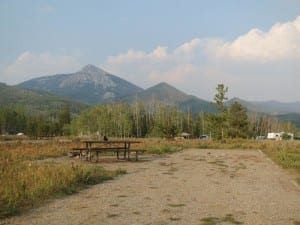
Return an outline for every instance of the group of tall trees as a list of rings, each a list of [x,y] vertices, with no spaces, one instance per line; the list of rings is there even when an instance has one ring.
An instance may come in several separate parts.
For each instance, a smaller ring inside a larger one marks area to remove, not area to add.
[[[71,124],[72,132],[77,135],[103,135],[118,137],[154,137],[165,136],[169,137],[177,135],[178,131],[188,130],[192,130],[193,122],[191,113],[184,113],[176,109],[176,108],[165,105],[159,102],[145,103],[137,102],[133,105],[129,105],[122,103],[99,105],[80,114]]]
[[[11,134],[24,133],[29,136],[35,137],[48,136],[58,136],[66,134],[69,134],[68,127],[71,121],[71,117],[69,108],[66,104],[56,113],[44,114],[32,113],[25,112],[24,108],[19,106],[15,107],[4,108],[0,108],[0,134]]]
[[[226,94],[229,89],[222,84],[219,84],[216,89],[217,92],[214,99],[218,113],[211,113],[183,111],[177,108],[163,104],[158,101],[154,101],[145,103],[136,101],[133,105],[129,105],[122,103],[116,103],[96,106],[80,114],[71,124],[72,133],[76,135],[92,135],[120,137],[174,137],[183,132],[191,133],[192,137],[197,137],[201,134],[210,135],[213,139],[232,138],[251,138],[264,135],[271,131],[282,131],[291,132],[295,127],[288,123],[280,122],[275,118],[268,116],[255,113],[250,113],[240,104],[236,102],[229,106],[224,105],[227,99]]]
[[[151,102],[136,102],[131,105],[123,103],[102,104],[88,109],[82,112],[77,116],[71,118],[70,108],[67,105],[63,106],[56,112],[51,111],[48,115],[35,113],[26,113],[22,107],[8,108],[0,108],[0,134],[14,134],[22,132],[29,136],[37,137],[42,136],[79,135],[92,135],[116,137],[174,137],[181,133],[185,132],[189,133],[193,137],[197,137],[202,134],[209,135],[214,139],[233,138],[252,138],[258,136],[263,136],[272,131],[295,132],[295,126],[288,122],[281,122],[277,119],[271,116],[248,112],[242,105],[236,102],[229,106],[225,104],[227,99],[226,94],[229,89],[222,84],[218,84],[214,100],[218,113],[196,112],[192,112],[189,110],[184,111],[174,106],[170,106],[154,100]]]
[[[234,102],[230,107],[226,107],[225,102],[227,99],[226,94],[228,90],[228,87],[226,87],[222,84],[218,84],[216,89],[217,93],[215,95],[214,99],[216,107],[219,111],[219,113],[210,115],[209,119],[211,127],[210,128],[214,133],[214,137],[217,139],[221,139],[229,137],[230,138],[244,138],[252,136],[258,134],[251,132],[250,120],[249,122],[248,118],[247,109],[243,107],[240,103]]]

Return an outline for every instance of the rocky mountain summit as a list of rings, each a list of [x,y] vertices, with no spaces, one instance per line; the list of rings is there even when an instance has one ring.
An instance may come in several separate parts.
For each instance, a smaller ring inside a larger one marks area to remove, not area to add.
[[[75,87],[83,87],[88,84],[90,83],[94,84],[95,87],[100,86],[101,86],[105,89],[114,88],[117,86],[117,83],[112,80],[111,77],[112,75],[108,73],[103,70],[92,65],[87,65],[79,71],[70,76],[66,79],[63,80],[60,84],[60,88]]]
[[[20,87],[36,90],[44,91],[58,95],[63,96],[80,101],[90,103],[100,103],[111,102],[123,96],[130,95],[136,93],[143,90],[143,89],[129,82],[107,72],[95,66],[91,65],[87,65],[77,72],[69,74],[61,74],[36,78],[19,84]]]

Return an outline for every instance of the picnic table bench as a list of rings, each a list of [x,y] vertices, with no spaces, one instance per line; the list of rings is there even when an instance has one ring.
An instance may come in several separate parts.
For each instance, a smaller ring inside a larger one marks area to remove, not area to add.
[[[117,154],[117,159],[120,159],[120,153],[124,154],[123,160],[124,159],[130,160],[130,156],[132,152],[135,153],[135,160],[138,161],[138,155],[143,153],[146,151],[143,149],[132,149],[130,145],[135,144],[141,143],[140,141],[126,140],[101,141],[97,140],[86,140],[84,141],[80,141],[85,144],[85,147],[78,147],[72,148],[72,152],[69,153],[73,156],[78,156],[81,158],[85,155],[87,160],[91,161],[91,157],[92,153],[96,153],[97,161],[98,159],[98,155],[102,153],[108,152],[112,152]]]

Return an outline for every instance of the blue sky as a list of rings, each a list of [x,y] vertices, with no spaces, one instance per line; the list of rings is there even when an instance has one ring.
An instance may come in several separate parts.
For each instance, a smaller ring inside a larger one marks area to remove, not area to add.
[[[149,1],[135,0],[87,0],[83,1],[69,0],[28,0],[24,1],[10,0],[0,0],[0,82],[15,84],[36,77],[60,73],[69,73],[77,71],[87,64],[93,64],[105,70],[142,87],[147,88],[160,82],[167,82],[185,92],[210,101],[214,97],[216,84],[223,83],[229,87],[228,97],[238,97],[248,100],[264,101],[262,100],[300,101],[299,83],[300,85],[300,0],[223,0],[212,0],[208,1],[196,0],[153,0]]]

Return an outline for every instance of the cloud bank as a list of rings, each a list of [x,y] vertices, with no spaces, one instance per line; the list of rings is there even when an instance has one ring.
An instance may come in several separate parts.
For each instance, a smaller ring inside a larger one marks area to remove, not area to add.
[[[76,57],[65,55],[55,55],[48,53],[43,53],[37,54],[29,51],[25,51],[19,55],[16,61],[5,69],[3,74],[4,74],[1,80],[9,84],[15,84],[39,76],[65,73],[70,73],[70,71],[76,70],[80,67],[80,63],[78,61]]]
[[[236,96],[252,100],[268,100],[272,99],[298,101],[300,100],[300,94],[297,94],[298,85],[300,82],[300,68],[299,64],[300,56],[300,16],[293,21],[282,23],[276,23],[266,32],[258,29],[254,29],[230,42],[218,39],[205,39],[195,38],[185,43],[170,51],[167,46],[158,46],[150,52],[130,49],[128,52],[114,56],[110,56],[104,66],[107,70],[117,74],[121,74],[124,78],[144,87],[148,87],[157,83],[164,81],[174,85],[185,92],[207,99],[212,99],[215,92],[215,88],[218,83],[223,83],[229,87],[229,92],[232,97]]]

